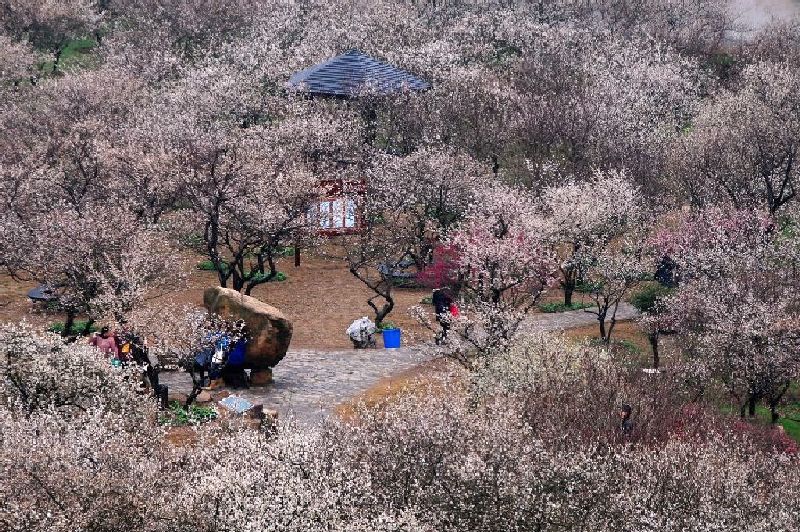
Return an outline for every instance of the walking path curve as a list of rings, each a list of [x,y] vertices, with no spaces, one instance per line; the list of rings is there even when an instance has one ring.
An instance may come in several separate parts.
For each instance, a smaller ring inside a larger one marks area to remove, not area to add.
[[[420,353],[411,346],[392,350],[360,350],[328,351],[307,349],[290,350],[285,358],[274,370],[274,381],[269,387],[235,391],[235,393],[249,400],[264,404],[265,408],[277,410],[281,419],[292,415],[298,423],[311,425],[319,421],[337,405],[368,390],[381,380],[406,371],[431,358]],[[572,311],[561,313],[532,315],[526,325],[533,331],[550,331],[579,327],[598,323],[596,315],[583,311]],[[182,372],[162,373],[161,382],[168,385],[171,391],[187,393],[191,390],[191,380],[187,374]],[[630,304],[622,303],[617,313],[617,320],[633,319],[637,312]]]

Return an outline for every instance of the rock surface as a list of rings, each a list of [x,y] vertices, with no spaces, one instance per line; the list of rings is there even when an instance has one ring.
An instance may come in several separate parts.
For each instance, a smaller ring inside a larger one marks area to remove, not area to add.
[[[250,377],[250,386],[265,386],[270,384],[273,380],[272,371],[269,369],[262,370],[252,370]]]
[[[278,309],[249,296],[243,295],[234,290],[220,287],[208,288],[204,293],[204,305],[209,311],[220,315],[228,319],[242,319],[246,324],[250,337],[247,347],[245,359],[245,367],[257,370],[267,369],[275,366],[283,359],[288,349],[292,334],[292,324]]]
[[[212,397],[210,392],[206,390],[202,391],[197,395],[195,399],[195,403],[200,404],[204,404],[208,403],[212,401]]]

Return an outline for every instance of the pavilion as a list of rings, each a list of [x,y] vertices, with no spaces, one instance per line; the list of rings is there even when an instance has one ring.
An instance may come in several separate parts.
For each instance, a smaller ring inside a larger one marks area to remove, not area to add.
[[[376,91],[380,94],[387,95],[405,90],[422,91],[431,88],[430,83],[402,69],[398,68],[367,55],[360,51],[352,49],[328,60],[296,73],[289,79],[288,88],[295,91],[306,92],[311,95],[344,98],[358,97],[359,92],[365,89]]]
[[[386,96],[405,91],[424,91],[431,88],[431,84],[407,71],[374,58],[358,50],[352,49],[325,61],[307,68],[292,75],[287,84],[287,90],[315,97],[326,97],[340,99],[356,99],[364,90]],[[341,178],[322,181],[326,192],[320,197],[316,208],[323,233],[331,236],[358,231],[360,227],[361,210],[356,199],[344,193],[345,184]],[[350,189],[363,189],[363,180],[347,184]],[[368,123],[374,120],[375,109],[371,106],[365,111],[370,114],[367,118]],[[299,246],[295,246],[295,265],[300,265]]]

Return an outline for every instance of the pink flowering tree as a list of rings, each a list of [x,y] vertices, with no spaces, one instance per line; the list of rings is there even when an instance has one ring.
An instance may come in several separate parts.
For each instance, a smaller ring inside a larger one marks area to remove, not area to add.
[[[357,208],[358,230],[336,237],[334,249],[338,257],[345,259],[352,274],[369,288],[375,295],[367,301],[376,314],[376,322],[380,324],[394,307],[395,274],[407,275],[422,272],[434,259],[435,247],[449,235],[464,216],[475,197],[488,170],[467,155],[443,148],[424,148],[405,156],[377,154],[370,162],[364,180],[352,180],[343,192]]]
[[[435,288],[450,287],[454,292],[459,293],[461,288],[462,279],[459,270],[459,249],[452,245],[439,245],[433,249],[433,259],[431,263],[418,273],[416,279],[420,284],[429,288]]]
[[[486,190],[447,242],[458,254],[455,259],[461,281],[461,297],[464,307],[459,318],[454,320],[458,339],[452,349],[458,359],[467,366],[505,349],[517,333],[527,313],[536,305],[540,298],[556,281],[555,275],[557,268],[555,253],[548,239],[548,227],[537,211],[535,199],[526,190],[497,185]]]

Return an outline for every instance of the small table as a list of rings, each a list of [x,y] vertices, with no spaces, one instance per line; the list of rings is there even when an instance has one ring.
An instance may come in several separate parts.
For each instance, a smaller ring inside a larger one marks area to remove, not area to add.
[[[40,285],[28,291],[27,297],[34,302],[45,302],[45,303],[57,300],[58,296],[54,292],[52,288],[46,285]]]

